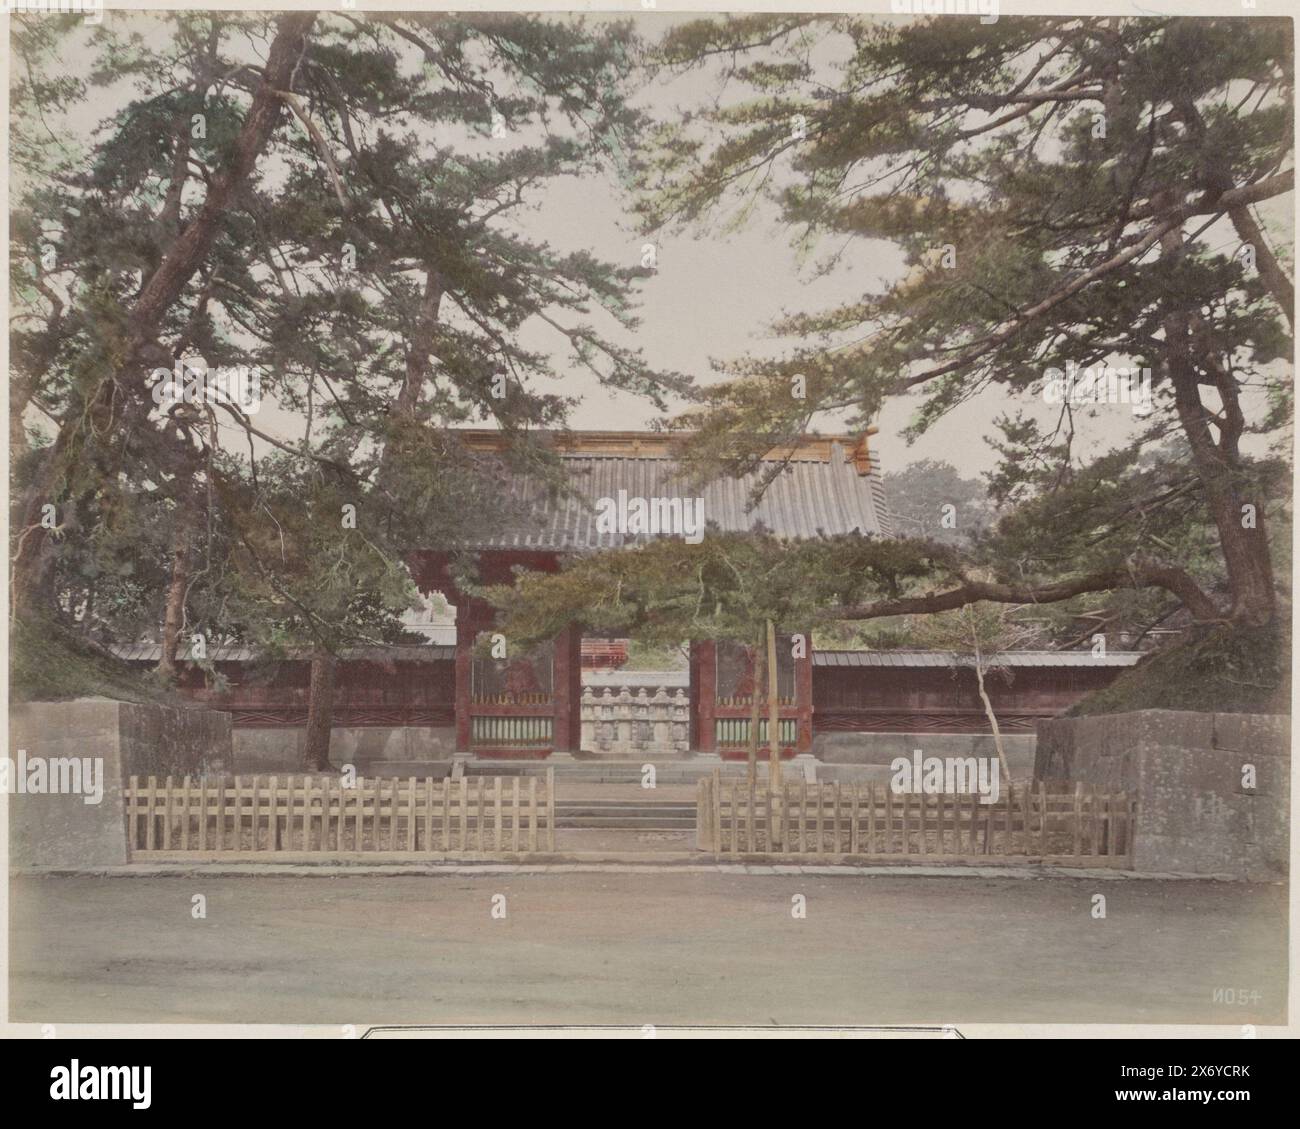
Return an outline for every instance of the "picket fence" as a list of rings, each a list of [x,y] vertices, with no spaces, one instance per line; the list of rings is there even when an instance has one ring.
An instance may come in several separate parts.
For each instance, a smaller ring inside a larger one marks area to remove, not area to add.
[[[188,854],[283,852],[342,854],[364,853],[433,854],[518,854],[555,851],[554,769],[548,769],[545,778],[462,777],[457,779],[358,778],[350,788],[336,775],[238,776],[228,779],[131,777],[125,792],[128,841],[133,858],[173,853]]]
[[[1130,867],[1137,814],[1136,802],[1123,793],[1105,793],[1082,783],[1065,792],[1043,785],[1006,785],[996,803],[984,804],[978,794],[897,794],[885,784],[798,783],[773,790],[741,780],[723,781],[717,772],[700,780],[697,801],[697,848],[718,855],[837,855],[896,861],[909,857],[934,862],[1017,860],[1066,865]]]

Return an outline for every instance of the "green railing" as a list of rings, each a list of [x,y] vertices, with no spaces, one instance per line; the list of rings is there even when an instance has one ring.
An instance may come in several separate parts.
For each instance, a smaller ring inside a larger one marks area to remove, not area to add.
[[[747,747],[749,742],[750,722],[749,718],[719,718],[715,720],[716,730],[716,742],[719,747]],[[797,718],[783,718],[779,720],[778,739],[781,746],[793,746],[797,741]],[[759,724],[759,745],[765,745],[768,741],[768,719],[760,719]]]
[[[513,747],[547,747],[553,743],[552,717],[541,717],[473,716],[471,720],[471,744],[496,748]]]

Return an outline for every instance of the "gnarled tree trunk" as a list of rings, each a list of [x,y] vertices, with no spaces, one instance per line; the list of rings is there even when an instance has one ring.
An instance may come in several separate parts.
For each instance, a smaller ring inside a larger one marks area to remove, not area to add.
[[[308,714],[303,762],[304,768],[313,771],[331,772],[330,751],[333,706],[335,689],[336,656],[321,644],[313,649],[311,660]]]
[[[185,599],[189,578],[189,547],[186,522],[179,516],[174,536],[172,558],[172,572],[166,599],[162,637],[162,653],[155,672],[168,683],[174,683],[176,679],[176,659],[183,620]]]

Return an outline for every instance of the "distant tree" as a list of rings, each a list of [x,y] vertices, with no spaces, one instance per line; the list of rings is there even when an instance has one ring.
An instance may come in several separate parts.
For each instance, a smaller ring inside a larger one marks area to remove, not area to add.
[[[978,480],[963,478],[949,462],[922,459],[884,476],[887,503],[896,535],[931,539],[948,544],[965,544],[988,524],[992,512],[984,488]]]

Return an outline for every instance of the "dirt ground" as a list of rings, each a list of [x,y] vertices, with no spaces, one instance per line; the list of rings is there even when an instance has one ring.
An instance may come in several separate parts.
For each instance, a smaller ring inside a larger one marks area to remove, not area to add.
[[[1283,1023],[1287,969],[1285,888],[1194,881],[664,873],[569,873],[418,877],[310,877],[14,878],[10,890],[10,1019],[25,1022],[542,1023],[742,1023],[771,1024],[1007,1022]],[[195,894],[206,898],[206,919],[190,914]],[[505,895],[505,919],[492,917],[494,895]],[[1106,896],[1106,918],[1091,915],[1097,893]],[[806,917],[791,914],[796,894],[806,899]]]

